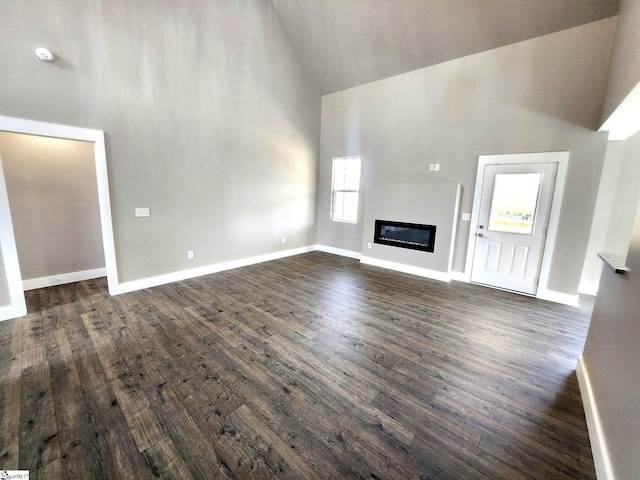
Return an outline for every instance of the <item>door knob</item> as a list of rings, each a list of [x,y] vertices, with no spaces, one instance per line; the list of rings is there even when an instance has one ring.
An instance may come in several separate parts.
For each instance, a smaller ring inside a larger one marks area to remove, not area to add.
[[[478,233],[477,236],[479,237],[483,237],[483,234],[482,233]]]
[[[479,229],[483,229],[485,227],[483,225],[479,225],[478,227]]]

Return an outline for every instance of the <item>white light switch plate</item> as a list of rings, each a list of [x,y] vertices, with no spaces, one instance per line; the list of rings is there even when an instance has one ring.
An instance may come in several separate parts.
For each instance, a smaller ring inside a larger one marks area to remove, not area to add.
[[[148,208],[135,208],[135,216],[138,217],[149,217],[150,215],[150,209]]]
[[[469,213],[463,213],[462,216],[462,220],[465,221],[470,221],[471,219],[471,214]]]

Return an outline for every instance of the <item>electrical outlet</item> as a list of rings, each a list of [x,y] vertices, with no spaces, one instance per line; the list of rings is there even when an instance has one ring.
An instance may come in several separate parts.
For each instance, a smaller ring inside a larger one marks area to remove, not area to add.
[[[286,237],[282,237],[282,240],[281,241],[283,244],[286,243]]]
[[[368,249],[371,249],[372,247],[372,243],[368,243],[367,246]]]
[[[463,213],[462,216],[462,220],[465,221],[470,221],[471,219],[471,213]]]
[[[194,252],[192,251],[188,251],[187,254],[188,259],[193,259],[194,257]]]
[[[434,166],[434,171],[439,171],[440,169],[440,164],[438,163],[437,162]]]
[[[427,167],[429,167],[429,171],[433,171],[434,169],[434,164],[432,163]]]
[[[150,209],[145,207],[146,208],[141,208],[137,207],[139,208],[135,208],[135,216],[138,217],[149,217],[150,215]]]

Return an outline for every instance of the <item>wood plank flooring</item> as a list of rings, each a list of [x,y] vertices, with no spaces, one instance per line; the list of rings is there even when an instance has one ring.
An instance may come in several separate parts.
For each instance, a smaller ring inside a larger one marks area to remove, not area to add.
[[[265,479],[361,478],[374,479],[594,479],[595,473],[574,367],[583,348],[592,304],[573,308],[468,284],[437,282],[365,266],[351,259],[315,252],[114,297],[108,295],[104,278],[27,292],[28,316],[0,324],[0,469],[29,469],[32,478],[133,479],[174,479],[256,478]]]

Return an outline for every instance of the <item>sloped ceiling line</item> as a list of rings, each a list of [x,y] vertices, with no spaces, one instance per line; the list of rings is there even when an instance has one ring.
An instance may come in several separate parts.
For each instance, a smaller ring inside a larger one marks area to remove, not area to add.
[[[344,0],[272,0],[301,57],[318,83],[324,95],[439,63],[556,32],[613,16],[618,13],[620,0]]]

